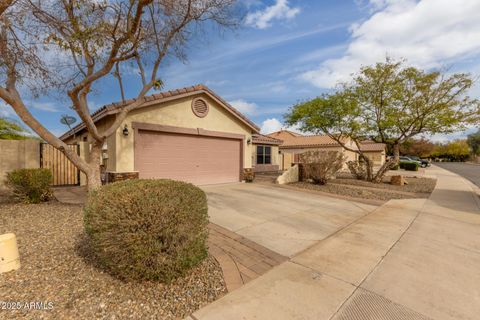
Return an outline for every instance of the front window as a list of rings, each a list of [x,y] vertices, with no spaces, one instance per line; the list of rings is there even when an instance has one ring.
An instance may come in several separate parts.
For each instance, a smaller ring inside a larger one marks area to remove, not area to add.
[[[257,159],[256,163],[259,164],[271,164],[271,146],[257,146]]]

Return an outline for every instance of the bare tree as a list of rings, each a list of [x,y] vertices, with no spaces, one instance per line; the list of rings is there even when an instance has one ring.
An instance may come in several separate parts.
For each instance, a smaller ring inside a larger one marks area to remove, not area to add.
[[[232,27],[236,25],[234,0],[76,0],[2,0],[0,7],[0,67],[3,75],[0,75],[0,98],[10,105],[21,119],[43,139],[64,153],[86,175],[89,190],[100,185],[100,161],[101,149],[107,137],[115,133],[130,111],[143,104],[145,95],[151,90],[163,86],[158,76],[159,67],[166,56],[171,55],[181,58],[185,57],[184,49],[190,39],[204,26],[216,25],[222,27]],[[66,144],[53,135],[31,114],[25,103],[26,93],[38,94],[39,90],[46,92],[53,91],[67,97],[88,132],[91,150],[89,159],[83,160],[75,153],[66,148]],[[102,79],[109,79],[112,74],[117,80],[124,105],[112,124],[100,132],[90,114],[88,97]],[[141,87],[134,99],[125,100],[121,67],[138,70]]]
[[[14,0],[0,0],[0,16],[13,4]]]

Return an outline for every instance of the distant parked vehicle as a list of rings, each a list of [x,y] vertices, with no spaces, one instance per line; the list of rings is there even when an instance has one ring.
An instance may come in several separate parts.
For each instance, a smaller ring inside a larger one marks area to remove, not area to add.
[[[410,171],[418,171],[418,169],[421,165],[421,162],[416,160],[414,160],[409,157],[404,156],[400,156],[399,159],[399,168],[404,169]]]
[[[429,161],[424,159],[420,159],[419,157],[415,156],[406,156],[409,158],[415,161],[416,161],[420,162],[420,166],[423,168],[425,168],[429,166],[430,166],[430,162]]]
[[[412,159],[411,157],[405,156],[401,156],[400,155],[399,159],[400,163],[404,162],[402,163],[413,162],[418,163],[419,166],[421,166],[421,161]]]

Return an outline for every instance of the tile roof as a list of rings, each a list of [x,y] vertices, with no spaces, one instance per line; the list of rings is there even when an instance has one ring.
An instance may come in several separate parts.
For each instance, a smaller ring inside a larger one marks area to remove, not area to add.
[[[143,97],[144,103],[135,109],[133,110],[139,109],[146,106],[150,106],[154,103],[161,103],[165,101],[173,99],[178,96],[179,97],[188,96],[203,93],[211,96],[215,100],[216,100],[235,116],[252,128],[255,132],[259,132],[260,128],[240,112],[206,86],[202,84],[158,93]],[[109,115],[115,114],[121,111],[121,108],[136,101],[135,99],[130,99],[125,101],[125,103],[119,102],[113,103],[102,107],[92,113],[91,114],[93,121],[96,122],[104,118]],[[85,124],[81,123],[59,137],[62,140],[67,139],[75,133],[77,133],[85,128]]]
[[[257,144],[265,144],[278,145],[282,144],[283,141],[278,139],[273,138],[266,135],[260,134],[253,134],[252,137],[252,143]]]
[[[270,134],[267,136],[277,138],[283,140],[283,143],[279,146],[282,148],[301,148],[324,147],[334,147],[339,145],[335,140],[326,135],[313,135],[305,136],[285,130],[281,130]],[[360,146],[362,151],[385,151],[385,144],[381,143],[377,143],[373,141],[362,141]]]
[[[385,151],[386,145],[383,143],[377,143],[373,141],[362,141],[360,145],[360,149],[367,152],[370,151]]]
[[[296,137],[301,136],[303,135],[287,130],[279,130],[281,131],[274,132],[267,135],[267,136],[278,139],[283,140],[288,139],[292,137]]]
[[[271,137],[283,140],[283,142],[281,145],[282,148],[287,147],[306,147],[329,146],[337,146],[338,144],[335,140],[325,135],[316,135],[304,136],[300,134],[285,130],[280,130],[282,131],[275,132],[268,135],[270,137]]]

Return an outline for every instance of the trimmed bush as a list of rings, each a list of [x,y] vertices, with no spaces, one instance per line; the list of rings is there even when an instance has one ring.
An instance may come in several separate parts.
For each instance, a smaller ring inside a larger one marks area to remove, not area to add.
[[[419,165],[418,163],[414,162],[402,162],[401,164],[400,162],[400,167],[408,171],[418,171]]]
[[[6,181],[6,185],[11,188],[15,197],[21,201],[27,203],[38,203],[49,200],[52,196],[50,185],[52,181],[52,174],[49,169],[39,168],[34,169],[18,169],[7,173]]]
[[[100,264],[112,275],[125,280],[153,280],[167,283],[176,278],[183,275],[191,268],[203,260],[207,255],[206,243],[208,235],[208,211],[206,195],[201,189],[191,184],[170,180],[148,180],[137,179],[117,182],[103,186],[89,193],[84,210],[84,222],[90,245]]]

